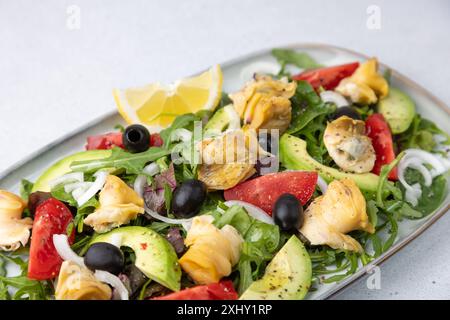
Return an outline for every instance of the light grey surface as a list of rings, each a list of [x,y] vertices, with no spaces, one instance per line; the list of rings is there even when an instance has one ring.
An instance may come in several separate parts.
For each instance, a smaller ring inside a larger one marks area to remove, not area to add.
[[[449,101],[450,68],[447,62],[450,51],[450,43],[446,40],[450,24],[450,1],[418,1],[417,5],[406,1],[316,1],[228,1],[225,7],[217,1],[197,1],[193,3],[169,1],[44,1],[38,2],[1,0],[0,5],[0,144],[2,148],[0,163],[2,170],[61,135],[114,108],[111,88],[143,84],[156,80],[169,81],[205,68],[212,64],[263,48],[298,42],[319,42],[335,44],[375,56],[421,84],[444,101]],[[364,279],[336,297],[343,299],[372,298],[376,299],[409,298],[450,298],[450,275],[447,270],[450,260],[449,231],[450,219],[447,215],[420,237],[385,263],[381,269],[381,290],[368,290]],[[366,27],[367,7],[372,4],[378,5],[381,11],[381,30],[370,30]],[[81,27],[78,31],[66,28],[68,5],[78,5],[81,10]]]

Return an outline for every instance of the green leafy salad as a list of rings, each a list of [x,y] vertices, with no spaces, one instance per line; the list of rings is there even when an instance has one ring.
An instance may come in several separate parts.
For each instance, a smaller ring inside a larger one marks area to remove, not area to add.
[[[242,75],[249,74],[238,91],[226,93],[222,90],[223,74],[218,65],[195,77],[182,79],[167,87],[157,83],[138,88],[114,90],[114,97],[127,126],[118,125],[112,132],[88,137],[85,149],[50,164],[36,181],[21,180],[20,195],[0,189],[0,300],[148,300],[298,300],[310,297],[323,286],[340,282],[375,260],[397,243],[403,224],[408,220],[423,219],[441,207],[447,196],[450,136],[431,121],[416,113],[416,103],[409,94],[391,84],[391,71],[381,73],[376,59],[330,66],[322,64],[306,53],[283,49],[273,49],[273,62],[258,61],[248,65]]]

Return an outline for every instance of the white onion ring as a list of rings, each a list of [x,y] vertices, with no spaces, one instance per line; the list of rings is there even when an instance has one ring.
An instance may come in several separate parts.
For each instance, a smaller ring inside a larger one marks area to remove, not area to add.
[[[135,192],[137,193],[139,197],[143,198],[144,192],[144,188],[147,181],[147,177],[143,175],[138,175],[135,180],[134,185],[133,187]]]
[[[76,199],[79,206],[81,206],[91,199],[98,192],[102,189],[106,181],[106,179],[109,174],[108,172],[104,171],[98,171],[93,175],[97,178],[96,179],[93,183],[86,191],[86,192]]]
[[[72,172],[74,173],[69,173],[61,176],[50,181],[49,183],[49,187],[52,189],[56,186],[60,184],[66,183],[70,181],[74,181],[83,182],[84,180],[84,176],[83,172]]]
[[[324,194],[325,194],[328,188],[328,185],[326,181],[318,174],[317,184],[319,187],[323,195]]]
[[[278,74],[281,69],[280,65],[274,62],[261,61],[257,61],[255,62],[250,64],[243,68],[240,74],[240,77],[243,82],[246,82],[253,78],[254,74],[274,74],[274,75]]]
[[[243,207],[247,211],[249,215],[258,220],[265,223],[273,225],[275,224],[273,219],[270,215],[260,208],[254,205],[247,202],[236,200],[230,200],[223,203],[227,206],[230,207],[236,205]]]
[[[421,159],[416,157],[409,157],[405,160],[400,162],[398,166],[398,173],[400,182],[407,188],[411,186],[406,182],[405,175],[406,169],[409,167],[418,170],[424,178],[426,186],[430,186],[432,183],[432,177],[429,170],[421,163]]]
[[[143,173],[149,176],[154,176],[160,172],[160,168],[158,164],[154,162],[152,163],[151,163],[145,167],[144,166]]]
[[[86,190],[94,183],[90,182],[76,182],[74,183],[66,184],[64,187],[64,191],[67,193],[71,193],[75,190],[80,188]]]
[[[129,300],[129,293],[128,291],[120,279],[116,276],[106,271],[100,270],[96,270],[94,274],[95,278],[99,281],[106,283],[112,286],[118,292],[121,299],[122,300]]]
[[[170,218],[163,216],[156,212],[150,209],[146,206],[145,207],[145,212],[155,219],[169,224],[178,225],[183,225],[183,227],[188,224],[191,223],[193,218],[187,219],[176,219]],[[189,229],[184,228],[187,230]]]
[[[56,250],[61,258],[65,261],[69,261],[73,262],[82,267],[84,267],[84,259],[76,254],[71,248],[69,244],[67,235],[63,234],[54,234],[53,237],[53,243]]]
[[[338,108],[346,106],[350,105],[349,104],[345,97],[338,93],[334,91],[329,91],[324,91],[320,93],[320,95],[321,99],[325,102],[330,102],[335,104]]]
[[[405,157],[401,160],[405,162],[407,158],[411,157],[415,157],[419,158],[422,162],[422,163],[426,163],[430,164],[433,168],[431,172],[432,176],[434,177],[441,174],[445,172],[446,170],[445,166],[442,163],[439,158],[432,154],[423,150],[417,149],[409,149],[405,150]]]

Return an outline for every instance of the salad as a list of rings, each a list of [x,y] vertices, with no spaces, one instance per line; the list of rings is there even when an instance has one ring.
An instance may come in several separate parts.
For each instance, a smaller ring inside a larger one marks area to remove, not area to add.
[[[397,241],[399,224],[408,219],[422,219],[436,210],[447,196],[450,135],[416,112],[415,102],[406,92],[390,84],[390,71],[381,72],[376,58],[334,66],[322,66],[307,54],[285,49],[273,49],[274,63],[256,61],[242,70],[243,85],[236,92],[223,93],[221,67],[217,65],[197,76],[180,80],[170,85],[154,84],[112,92],[120,113],[127,123],[126,127],[119,125],[107,133],[87,137],[85,149],[49,165],[36,181],[21,180],[20,195],[0,189],[0,299],[27,300],[49,299],[66,300],[120,300],[167,299],[171,300],[302,299],[322,285],[341,281],[386,252]]]

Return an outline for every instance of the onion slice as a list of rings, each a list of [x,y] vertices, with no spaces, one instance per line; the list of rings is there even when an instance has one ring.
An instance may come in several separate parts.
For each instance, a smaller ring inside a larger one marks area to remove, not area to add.
[[[84,263],[84,259],[76,254],[71,248],[69,244],[67,235],[63,234],[54,234],[53,237],[53,243],[56,250],[62,259],[66,261],[71,261],[82,267],[85,266]]]
[[[76,182],[74,183],[66,184],[64,187],[64,191],[67,193],[71,193],[75,190],[80,188],[86,190],[94,183],[92,182]]]
[[[72,172],[74,173],[69,173],[61,176],[50,181],[49,184],[49,186],[52,190],[55,186],[69,182],[75,182],[73,181],[82,182],[84,181],[84,176],[83,172]]]
[[[77,202],[79,206],[81,206],[91,199],[98,192],[102,189],[106,181],[106,179],[109,173],[105,171],[98,171],[93,175],[97,178],[96,179],[92,185],[87,189],[85,193],[84,193],[78,197],[73,196]]]
[[[247,202],[236,200],[231,200],[224,202],[224,204],[229,207],[236,205],[243,207],[247,211],[249,215],[258,220],[265,223],[273,225],[275,224],[273,219],[270,215],[260,208],[254,205]]]
[[[122,301],[123,300],[129,300],[129,293],[128,291],[120,279],[116,276],[106,271],[100,270],[96,270],[94,274],[95,278],[99,281],[106,283],[112,286],[118,293]]]
[[[327,182],[319,175],[318,176],[317,185],[318,185],[323,195],[324,194],[325,194],[327,190],[328,186]]]
[[[432,154],[423,150],[417,149],[408,149],[406,150],[405,151],[405,156],[402,160],[402,161],[406,161],[407,159],[411,157],[415,157],[419,158],[422,162],[422,163],[426,163],[430,164],[433,168],[431,172],[432,176],[434,177],[443,173],[447,170],[446,169],[442,162],[439,159],[439,158]]]
[[[338,108],[346,106],[350,105],[349,104],[345,97],[338,93],[333,91],[324,91],[320,93],[320,95],[321,99],[325,102],[330,102],[335,104]]]
[[[189,225],[192,221],[193,218],[187,219],[176,219],[170,218],[163,216],[156,212],[150,209],[146,206],[145,207],[145,212],[155,219],[169,224],[180,225]]]
[[[150,176],[154,176],[160,172],[160,168],[158,164],[154,162],[152,163],[151,163],[145,167],[144,168],[142,172],[146,175]]]
[[[147,179],[147,177],[143,175],[138,175],[135,180],[134,185],[133,187],[135,192],[137,193],[139,197],[143,198],[144,193],[144,189]]]

